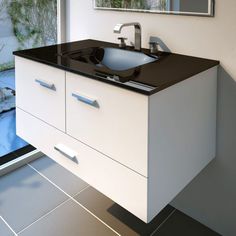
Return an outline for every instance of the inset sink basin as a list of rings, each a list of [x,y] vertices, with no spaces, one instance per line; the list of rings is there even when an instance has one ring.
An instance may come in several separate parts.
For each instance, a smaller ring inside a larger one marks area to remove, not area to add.
[[[114,48],[103,48],[101,53],[103,55],[99,55],[100,63],[105,66],[112,70],[123,71],[121,70],[126,70],[143,65],[149,63],[153,62],[157,60],[157,58],[151,57],[141,52],[131,51]]]
[[[98,48],[94,47],[96,48],[91,48],[83,49],[79,51],[68,54],[66,55],[68,56],[72,59],[95,65],[99,67],[106,67],[110,69],[111,70],[118,71],[122,71],[130,69],[146,64],[147,64],[155,61],[159,59],[155,56],[153,55],[148,55],[144,53],[140,52],[121,49],[108,47],[102,47]]]

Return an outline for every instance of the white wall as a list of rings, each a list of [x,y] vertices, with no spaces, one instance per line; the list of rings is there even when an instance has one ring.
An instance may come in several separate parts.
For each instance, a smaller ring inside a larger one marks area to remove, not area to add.
[[[89,38],[115,42],[118,35],[113,33],[113,28],[117,22],[126,22],[137,21],[141,23],[143,31],[142,30],[143,47],[148,47],[149,36],[159,36],[171,50],[173,52],[221,60],[221,67],[219,71],[218,121],[218,138],[217,159],[206,168],[172,203],[176,207],[198,220],[224,235],[236,235],[236,226],[235,222],[236,216],[236,121],[236,31],[236,0],[216,0],[216,14],[215,18],[187,16],[164,15],[141,13],[132,13],[108,11],[94,10],[92,6],[92,0],[68,0],[68,39],[72,41]],[[123,30],[125,36],[128,36],[133,42],[133,28]]]

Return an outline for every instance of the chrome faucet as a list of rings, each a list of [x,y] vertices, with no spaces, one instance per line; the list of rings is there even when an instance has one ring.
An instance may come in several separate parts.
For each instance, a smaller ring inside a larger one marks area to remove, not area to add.
[[[135,30],[135,39],[134,46],[135,50],[136,50],[140,51],[141,49],[141,27],[140,23],[136,22],[131,22],[133,23],[126,23],[120,24],[120,23],[115,26],[114,29],[114,33],[121,33],[121,29],[124,27],[129,26],[134,26]]]

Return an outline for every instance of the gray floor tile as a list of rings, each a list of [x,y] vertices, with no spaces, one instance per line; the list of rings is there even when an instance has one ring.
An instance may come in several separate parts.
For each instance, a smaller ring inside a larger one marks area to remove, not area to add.
[[[34,224],[24,231],[19,234],[19,236],[62,236],[112,236],[117,235],[107,227],[90,214],[77,204],[71,200],[68,201],[43,218]]]
[[[175,208],[168,206],[156,217],[148,224],[145,223],[114,202],[110,199],[93,188],[89,187],[81,193],[74,198],[94,214],[101,219],[115,230],[122,235],[134,236],[139,235],[145,235],[149,236],[170,214]]]
[[[198,222],[177,210],[176,210],[174,214],[165,222],[153,236],[204,236],[219,236],[219,234],[213,231],[207,227]]]
[[[60,191],[31,168],[28,166],[24,166],[0,178],[0,214],[11,226],[16,233],[21,230],[49,211],[53,209],[68,198],[65,194]]]
[[[0,235],[3,236],[14,236],[14,234],[8,227],[4,222],[4,221],[1,220],[1,217],[0,219]]]
[[[51,159],[46,156],[43,157],[38,159],[30,163],[32,166],[56,184],[67,193],[72,196],[73,196],[83,189],[89,185],[83,181],[79,178],[55,162]]]

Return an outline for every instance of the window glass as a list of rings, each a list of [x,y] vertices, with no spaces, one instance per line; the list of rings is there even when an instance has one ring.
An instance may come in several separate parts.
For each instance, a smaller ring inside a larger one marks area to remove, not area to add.
[[[0,0],[0,165],[22,154],[22,150],[32,150],[26,142],[16,135],[15,98],[15,76],[13,51],[18,50],[55,44],[57,41],[57,0]]]
[[[12,53],[15,50],[17,50],[54,44],[57,42],[57,0],[0,0],[0,70],[3,70],[11,68],[14,66],[14,61]]]

